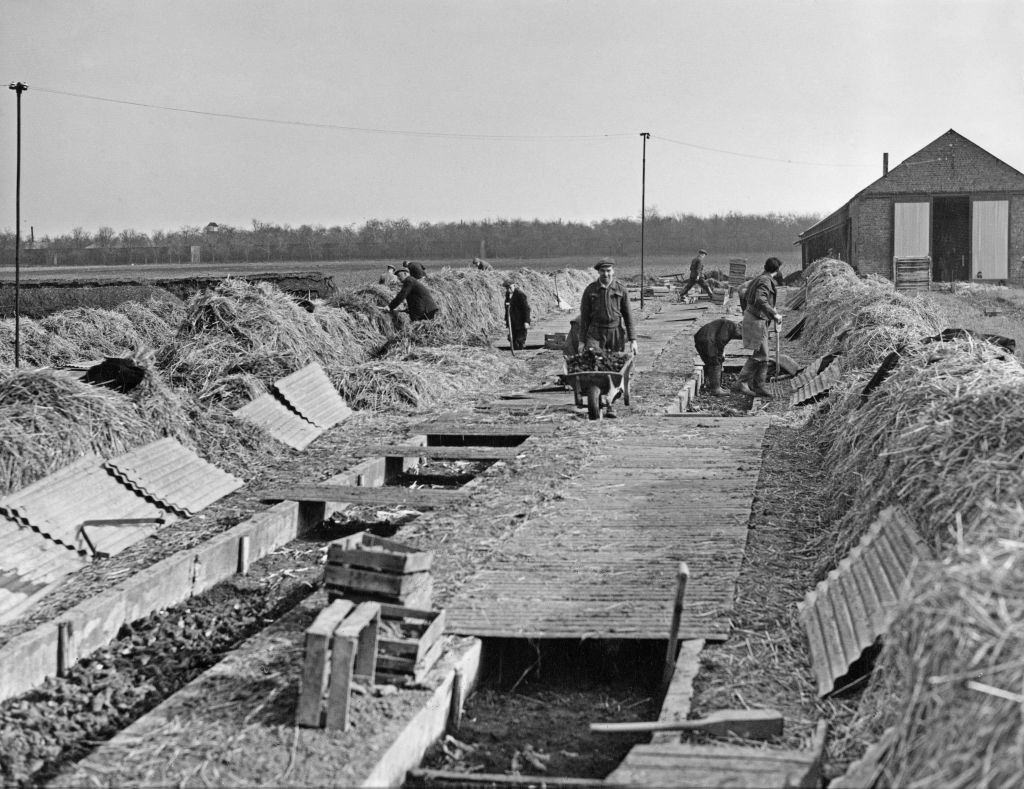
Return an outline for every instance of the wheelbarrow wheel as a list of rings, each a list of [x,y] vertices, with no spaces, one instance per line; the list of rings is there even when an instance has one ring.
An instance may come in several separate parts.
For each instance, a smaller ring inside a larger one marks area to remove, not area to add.
[[[623,383],[623,403],[626,407],[630,405],[630,386],[628,377],[626,377]]]
[[[596,384],[589,387],[587,393],[587,403],[589,420],[598,420],[602,419],[601,392],[600,387]]]

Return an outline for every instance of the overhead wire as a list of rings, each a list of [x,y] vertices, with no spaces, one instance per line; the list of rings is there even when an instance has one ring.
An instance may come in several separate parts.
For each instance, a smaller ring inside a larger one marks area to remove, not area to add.
[[[701,145],[658,135],[652,133],[651,138],[690,148],[745,158],[766,161],[812,166],[854,168],[868,167],[874,165],[819,162],[767,156],[734,151]]]

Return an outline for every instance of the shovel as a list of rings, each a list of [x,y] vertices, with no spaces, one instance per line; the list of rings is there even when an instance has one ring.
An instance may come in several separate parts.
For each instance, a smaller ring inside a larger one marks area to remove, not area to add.
[[[783,716],[776,710],[722,710],[711,713],[706,718],[680,721],[607,723],[590,723],[590,730],[594,732],[609,733],[641,733],[667,731],[699,731],[715,736],[733,735],[747,739],[765,740],[783,733]]]

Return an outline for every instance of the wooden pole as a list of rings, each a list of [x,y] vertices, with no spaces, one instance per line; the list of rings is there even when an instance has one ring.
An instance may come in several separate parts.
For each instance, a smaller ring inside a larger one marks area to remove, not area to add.
[[[10,83],[8,88],[16,92],[16,215],[15,230],[16,235],[15,254],[15,321],[14,344],[14,365],[17,369],[20,365],[20,193],[21,171],[21,94],[28,88],[23,82]]]
[[[645,262],[644,248],[645,244],[645,190],[646,168],[646,143],[651,134],[647,132],[640,132],[643,142],[642,171],[642,193],[641,222],[640,281],[640,305],[642,310],[644,307],[644,274],[645,270],[644,266]]]
[[[671,681],[675,667],[678,636],[686,587],[689,575],[688,565],[684,562],[680,562],[677,578],[677,586],[665,662],[662,684],[667,687]]]

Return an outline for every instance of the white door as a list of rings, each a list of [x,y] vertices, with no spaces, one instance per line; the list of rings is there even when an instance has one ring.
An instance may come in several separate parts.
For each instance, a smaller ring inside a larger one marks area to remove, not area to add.
[[[972,203],[972,261],[973,265],[972,278],[995,279],[1008,279],[1008,200],[983,201],[979,200]]]
[[[894,206],[894,257],[898,259],[913,258],[922,258],[929,255],[930,216],[930,204],[926,202],[896,202]]]

